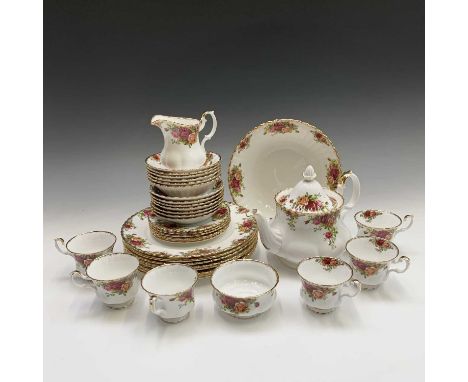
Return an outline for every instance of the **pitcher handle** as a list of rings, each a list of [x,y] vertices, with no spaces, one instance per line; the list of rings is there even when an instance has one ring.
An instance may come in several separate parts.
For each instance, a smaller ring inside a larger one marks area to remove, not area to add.
[[[402,222],[402,227],[396,230],[394,235],[399,234],[399,233],[407,230],[412,226],[414,218],[414,215],[405,215],[403,219],[403,223]],[[408,222],[406,226],[403,226],[404,225],[409,219],[409,224]]]
[[[214,111],[207,111],[202,114],[201,119],[201,125],[199,131],[200,132],[202,131],[206,123],[206,115],[210,115],[212,119],[213,123],[213,126],[209,134],[205,135],[201,143],[201,146],[204,150],[204,146],[206,142],[212,138],[216,131],[217,125],[217,120],[215,116]]]
[[[355,175],[352,171],[348,171],[342,175],[342,182],[345,183],[349,177],[351,179],[353,188],[352,190],[352,194],[350,200],[346,203],[342,209],[342,217],[348,211],[355,206],[360,196],[360,183],[359,179],[356,174]]]

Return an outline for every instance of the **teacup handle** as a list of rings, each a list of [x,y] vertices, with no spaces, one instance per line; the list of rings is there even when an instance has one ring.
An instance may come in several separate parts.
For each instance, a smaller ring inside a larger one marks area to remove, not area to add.
[[[349,293],[345,292],[341,294],[341,297],[350,297],[350,298],[354,297],[360,293],[361,291],[361,284],[358,280],[354,279],[353,278],[346,286],[346,288],[351,288],[354,290],[354,294],[353,292]]]
[[[214,111],[207,111],[202,114],[201,119],[201,124],[199,130],[200,133],[203,129],[206,123],[206,115],[210,115],[212,119],[213,123],[213,126],[209,134],[205,135],[201,143],[201,147],[204,148],[205,143],[212,138],[216,131],[217,125],[217,120],[215,116]]]
[[[73,283],[77,286],[82,288],[84,287],[91,288],[95,289],[96,288],[92,281],[92,279],[80,273],[80,272],[76,270],[72,272],[71,272],[70,276]]]
[[[360,195],[360,183],[359,179],[356,174],[355,175],[352,171],[348,171],[342,175],[342,182],[344,183],[346,182],[348,178],[350,178],[352,182],[352,194],[350,200],[346,203],[342,209],[342,216],[344,216],[346,212],[353,208],[359,199]]]
[[[73,257],[72,255],[67,249],[65,245],[65,242],[63,238],[58,238],[54,239],[55,248],[61,253]]]
[[[151,311],[155,314],[159,316],[166,313],[166,311],[164,308],[164,303],[159,299],[155,296],[150,296],[149,301],[151,309]]]
[[[404,216],[403,220],[402,227],[396,230],[394,235],[400,234],[399,233],[407,230],[413,225],[414,215],[407,215],[405,216]],[[408,220],[410,222],[405,225],[407,226],[403,226]]]
[[[393,262],[393,264],[398,264],[402,262],[406,263],[405,264],[405,267],[401,269],[395,268],[389,268],[388,273],[394,272],[397,273],[402,273],[406,272],[410,265],[410,259],[406,256],[402,256]]]

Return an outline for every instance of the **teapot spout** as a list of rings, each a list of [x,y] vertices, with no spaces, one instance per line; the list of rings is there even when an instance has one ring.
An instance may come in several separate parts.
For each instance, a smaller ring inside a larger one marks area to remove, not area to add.
[[[281,247],[281,233],[271,227],[271,221],[266,219],[257,209],[252,210],[252,211],[256,219],[259,230],[260,236],[261,241],[265,248],[271,252],[277,254]]]

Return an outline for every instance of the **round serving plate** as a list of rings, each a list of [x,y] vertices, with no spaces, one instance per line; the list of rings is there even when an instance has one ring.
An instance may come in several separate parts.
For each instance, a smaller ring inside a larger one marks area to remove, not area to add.
[[[215,167],[220,166],[221,157],[217,154],[212,152],[207,152],[206,157],[206,161],[201,167],[192,169],[178,170],[170,169],[163,165],[160,160],[160,153],[153,154],[146,158],[146,164],[150,171],[156,174],[167,175],[169,176],[174,175],[194,175],[211,171]]]
[[[167,260],[156,258],[152,258],[144,255],[140,253],[132,252],[140,260],[142,265],[153,266],[175,263],[186,265],[196,268],[197,270],[211,268],[215,267],[221,263],[242,257],[244,257],[252,252],[256,247],[256,241],[240,247],[235,251],[231,251],[230,253],[222,254],[216,256],[212,256],[212,258],[200,260],[185,260],[183,261]]]
[[[147,219],[148,216],[154,216],[150,209],[146,208],[136,213],[127,219],[122,226],[121,233],[123,243],[136,252],[153,257],[159,257],[163,259],[168,259],[172,258],[177,259],[189,258],[210,257],[218,253],[234,250],[239,247],[239,243],[244,241],[252,235],[257,235],[257,226],[255,218],[247,211],[231,203],[228,203],[231,219],[229,226],[222,234],[210,240],[203,243],[203,245],[191,243],[172,243],[162,242],[152,237]]]
[[[271,217],[275,215],[275,203],[274,196],[283,189],[291,187],[298,183],[302,178],[303,171],[309,164],[313,166],[317,175],[316,181],[334,191],[342,182],[341,162],[338,153],[330,139],[318,128],[308,123],[292,119],[278,119],[263,123],[252,130],[242,139],[233,152],[228,169],[228,182],[231,195],[235,203],[250,209],[257,209],[266,216]]]

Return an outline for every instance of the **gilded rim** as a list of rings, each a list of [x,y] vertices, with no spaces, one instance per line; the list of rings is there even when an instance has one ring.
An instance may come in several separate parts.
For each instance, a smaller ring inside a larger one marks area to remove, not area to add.
[[[74,236],[67,241],[65,245],[66,249],[71,253],[75,255],[84,255],[88,256],[97,255],[105,252],[110,250],[114,247],[117,240],[117,239],[116,235],[111,232],[107,231],[101,231],[97,230],[95,231],[90,231],[78,234]],[[111,235],[114,237],[114,241],[112,245],[111,245],[105,249],[97,252],[89,253],[79,253],[71,251],[68,247],[68,244],[74,239],[80,236],[86,235],[93,233],[106,233]]]
[[[163,195],[159,193],[155,193],[150,187],[150,192],[152,192],[162,199],[166,199],[169,201],[177,203],[181,202],[185,202],[196,203],[204,199],[210,198],[217,194],[222,192],[224,195],[224,187],[222,183],[222,181],[220,185],[220,186],[208,191],[212,191],[211,192],[196,196],[173,196]]]
[[[308,125],[324,135],[330,144],[335,153],[338,160],[338,164],[341,172],[340,177],[339,184],[343,184],[343,175],[348,171],[344,172],[342,170],[341,159],[338,152],[333,143],[330,139],[322,130],[311,124],[297,119],[283,119],[279,118],[273,120],[267,121],[260,124],[255,127],[243,136],[243,137],[235,147],[232,153],[228,166],[228,175],[233,164],[232,163],[233,159],[238,149],[240,143],[250,134],[259,129],[264,127],[264,126],[275,122],[282,121],[293,122],[297,122]],[[230,185],[228,184],[229,191],[232,199],[235,204],[240,205],[233,194]]]
[[[366,260],[362,259],[356,255],[351,253],[348,249],[348,244],[352,241],[357,239],[366,238],[371,239],[374,237],[368,236],[358,236],[348,240],[345,245],[345,249],[348,254],[353,258],[358,260],[362,262],[373,264],[387,264],[392,261],[396,259],[399,255],[399,248],[392,241],[384,239],[380,239],[391,244],[396,250],[396,255],[392,258],[385,261],[378,261]]]
[[[93,262],[94,262],[100,259],[108,256],[119,255],[123,255],[130,256],[136,259],[137,261],[137,265],[134,270],[130,272],[126,275],[118,278],[106,279],[97,279],[90,276],[89,276],[88,272],[89,266],[87,267],[85,271],[88,278],[94,281],[99,281],[103,282],[110,281],[116,281],[128,278],[134,274],[138,269],[140,265],[140,261],[139,261],[138,257],[130,253],[124,252],[117,252],[115,253],[108,253],[100,256],[93,260]],[[90,265],[93,264],[92,262]]]
[[[193,268],[184,264],[179,263],[176,263],[172,264],[166,264],[157,266],[153,268],[149,271],[145,273],[141,280],[141,285],[142,289],[152,296],[172,296],[178,293],[193,289],[198,280],[198,272]],[[149,291],[143,287],[143,281],[149,272],[150,272],[155,269],[159,269],[165,267],[172,267],[176,266],[181,266],[189,269],[195,272],[195,279],[190,287],[181,291],[171,294],[159,294],[152,292]]]
[[[352,280],[354,275],[354,272],[352,267],[346,262],[345,261],[335,257],[325,256],[313,256],[315,257],[311,257],[301,260],[298,264],[296,268],[296,271],[301,279],[309,284],[312,284],[318,286],[333,287],[337,287],[342,285]],[[299,269],[300,265],[304,262],[317,259],[322,259],[324,258],[328,258],[333,259],[339,261],[340,265],[346,265],[351,272],[351,275],[347,280],[340,283],[334,284],[320,284],[310,281],[300,274]]]
[[[312,212],[298,212],[294,210],[289,209],[278,202],[278,195],[289,190],[292,190],[292,188],[288,188],[277,193],[274,198],[275,200],[276,206],[286,213],[293,213],[294,215],[301,216],[321,216],[330,214],[338,212],[344,207],[344,199],[342,195],[335,191],[329,190],[325,190],[328,192],[333,192],[334,195],[338,195],[341,201],[341,205],[337,204],[340,207],[334,207],[331,209],[325,212],[320,211]]]
[[[390,214],[395,216],[399,219],[400,223],[399,222],[396,226],[388,227],[378,227],[374,226],[374,227],[367,225],[357,220],[357,215],[364,212],[368,210],[361,210],[355,213],[354,218],[354,219],[358,225],[375,230],[391,230],[399,228],[403,222],[403,221],[400,216],[395,213],[391,211],[384,210],[372,209],[374,211],[380,212],[383,214]]]
[[[238,299],[241,298],[245,299],[252,298],[257,298],[265,295],[269,293],[275,289],[279,282],[279,275],[276,269],[270,265],[264,262],[258,260],[252,259],[241,259],[239,260],[234,260],[226,262],[218,266],[214,271],[211,277],[210,281],[212,288],[222,295],[229,297]],[[228,266],[233,263],[237,263],[238,262],[255,262],[261,264],[264,266],[268,267],[273,270],[276,276],[276,281],[273,287],[266,291],[260,294],[247,296],[237,297],[239,296],[233,296],[220,291],[219,289],[214,286],[213,281],[213,277],[217,271],[223,267]]]
[[[148,178],[150,185],[159,188],[163,188],[161,187],[168,188],[178,188],[176,189],[183,188],[191,188],[197,186],[208,185],[211,183],[216,183],[217,179],[222,179],[218,176],[203,182],[195,183],[187,183],[175,185],[170,185],[158,182]]]
[[[171,174],[196,174],[197,172],[204,171],[211,168],[211,167],[215,166],[219,163],[220,164],[222,160],[222,156],[217,153],[211,152],[206,152],[207,157],[211,154],[218,157],[219,159],[215,162],[205,167],[198,168],[192,169],[177,170],[173,169],[162,169],[153,167],[147,163],[148,159],[154,156],[155,155],[159,155],[162,153],[155,153],[148,156],[145,160],[146,165],[153,169],[162,173]]]

